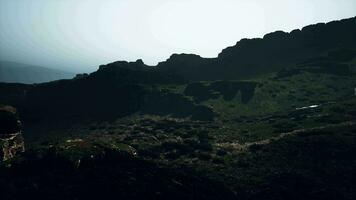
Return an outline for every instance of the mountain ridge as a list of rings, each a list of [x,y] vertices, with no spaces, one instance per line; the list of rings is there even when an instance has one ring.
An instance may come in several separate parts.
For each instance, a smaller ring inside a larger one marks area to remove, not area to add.
[[[347,48],[356,49],[356,17],[351,18],[327,23],[320,23],[306,26],[301,29],[295,29],[289,33],[281,31],[277,31],[266,34],[263,38],[243,39],[236,43],[236,45],[228,47],[222,50],[216,58],[203,58],[198,55],[192,54],[174,54],[165,61],[159,63],[156,67],[163,71],[173,71],[189,80],[197,81],[218,79],[229,80],[247,78],[265,73],[275,72],[282,69],[287,66],[315,57],[321,56],[331,50],[339,48]]]

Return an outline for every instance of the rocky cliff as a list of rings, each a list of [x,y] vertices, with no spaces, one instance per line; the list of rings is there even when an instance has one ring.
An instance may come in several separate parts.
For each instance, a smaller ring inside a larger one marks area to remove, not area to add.
[[[263,74],[275,72],[288,67],[312,58],[323,56],[335,50],[345,49],[336,57],[355,56],[356,42],[356,17],[352,18],[326,23],[321,23],[304,27],[301,30],[297,29],[289,33],[278,31],[267,34],[262,38],[246,39],[242,39],[234,45],[225,49],[215,58],[203,58],[197,55],[189,54],[174,54],[167,60],[158,64],[157,67],[160,71],[167,72],[174,72],[184,78],[191,81],[214,80],[233,80],[249,78]]]

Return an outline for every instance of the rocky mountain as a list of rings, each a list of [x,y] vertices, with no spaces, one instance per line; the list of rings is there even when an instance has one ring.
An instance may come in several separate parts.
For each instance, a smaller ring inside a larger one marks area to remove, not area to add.
[[[73,73],[53,69],[37,66],[33,66],[20,63],[5,61],[0,61],[0,82],[15,83],[24,83],[28,84],[37,83],[47,82],[62,79],[69,79],[74,77]]]

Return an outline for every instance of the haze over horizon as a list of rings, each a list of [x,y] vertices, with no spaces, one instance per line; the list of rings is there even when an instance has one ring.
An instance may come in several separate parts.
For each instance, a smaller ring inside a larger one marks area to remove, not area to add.
[[[225,47],[233,45],[242,38],[256,38],[277,30],[290,31],[311,24],[354,17],[356,13],[356,0],[271,0],[267,2],[262,0],[162,0],[145,1],[141,0],[109,0],[105,1],[95,0],[33,0],[0,0],[0,60],[5,60],[60,69],[68,71],[81,72],[94,71],[98,65],[120,60],[134,61],[141,58],[146,64],[153,65],[165,60],[173,53],[191,53],[198,54],[204,57],[216,57]]]

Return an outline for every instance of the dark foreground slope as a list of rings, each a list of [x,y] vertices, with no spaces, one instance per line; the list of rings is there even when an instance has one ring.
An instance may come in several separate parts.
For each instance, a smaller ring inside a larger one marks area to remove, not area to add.
[[[148,147],[141,135],[132,133],[128,136],[142,143],[131,143],[135,148],[126,144],[118,142],[121,135],[116,131],[106,134],[104,130],[98,130],[102,135],[80,136],[69,140],[44,142],[40,145],[33,147],[26,153],[6,163],[0,167],[0,190],[4,199],[20,199],[24,198],[49,199],[88,199],[107,198],[140,199],[234,199],[250,200],[267,199],[275,200],[292,199],[313,199],[348,200],[355,199],[356,191],[354,187],[356,183],[355,169],[356,153],[356,122],[348,122],[294,131],[277,138],[227,147],[215,142],[212,133],[197,129],[198,140],[193,139],[195,133],[178,132],[164,137],[166,141],[162,140],[160,145],[154,145],[144,151],[140,145]],[[145,131],[146,138],[158,137],[158,132],[149,133]],[[162,126],[160,121],[150,121],[149,126]],[[179,135],[184,138],[184,143],[171,137]],[[140,131],[145,126],[137,127]],[[124,142],[130,144],[130,139]],[[205,130],[209,126],[202,126]],[[187,123],[181,126],[186,127]]]
[[[62,79],[68,79],[73,78],[75,74],[58,70],[42,67],[36,66],[32,66],[24,64],[6,61],[0,61],[0,82],[17,83],[23,83],[27,84],[47,82]]]
[[[264,144],[257,144],[249,147],[249,151],[236,158],[229,174],[234,174],[237,178],[238,182],[233,183],[246,199],[263,199],[267,200],[298,199],[343,199],[343,200],[356,198],[356,190],[354,186],[356,183],[356,175],[355,171],[356,163],[356,150],[355,146],[356,142],[356,128],[355,124],[348,124],[332,127],[325,127],[318,129],[301,131],[297,134],[288,136],[281,139]]]
[[[76,165],[66,157],[57,156],[55,151],[50,151],[38,158],[36,154],[27,153],[25,157],[27,160],[17,164],[13,164],[12,168],[0,168],[0,190],[2,195],[2,199],[69,199],[78,199],[82,200],[93,199],[200,199],[234,199],[234,194],[221,184],[198,175],[191,170],[179,169],[168,169],[165,167],[160,167],[155,164],[119,152],[111,151],[107,149],[100,158],[88,158],[81,160],[80,165]]]

